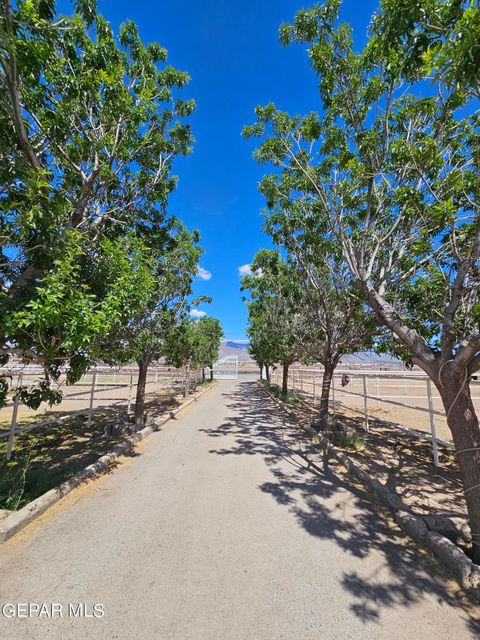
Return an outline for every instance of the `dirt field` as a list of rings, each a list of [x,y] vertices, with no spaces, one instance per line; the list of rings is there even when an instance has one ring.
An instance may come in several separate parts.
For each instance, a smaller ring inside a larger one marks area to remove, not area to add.
[[[17,425],[19,429],[25,426],[53,418],[59,418],[69,413],[79,411],[88,410],[90,406],[93,377],[93,373],[88,373],[75,385],[68,387],[64,384],[60,387],[64,395],[61,405],[48,406],[44,402],[36,411],[23,405],[18,406]],[[136,391],[136,371],[125,371],[99,372],[97,377],[92,407],[97,411],[109,408],[126,409],[129,399],[134,403]],[[153,395],[167,391],[177,393],[181,384],[180,372],[161,370],[157,371],[153,370],[148,376],[147,385],[147,395]],[[10,429],[13,409],[11,400],[9,405],[0,410],[0,436]],[[24,374],[23,384],[32,384],[39,376],[34,373]]]
[[[432,514],[466,520],[466,508],[454,452],[445,448],[439,447],[440,467],[434,467],[430,444],[403,432],[401,439],[395,427],[390,427],[371,417],[369,434],[365,432],[362,416],[355,416],[347,410],[339,409],[337,413],[342,425],[354,429],[363,445],[355,449],[347,448],[348,456],[371,475],[386,485],[419,515]],[[311,403],[308,407],[302,404],[294,404],[294,411],[304,423],[314,420],[317,414]],[[309,398],[299,392],[298,397]]]
[[[408,374],[403,377],[387,377],[387,372],[369,372],[366,377],[367,395],[372,397],[368,399],[368,415],[431,434],[426,380],[409,378]],[[355,372],[349,372],[350,382],[345,388],[340,387],[343,372],[336,374],[333,394],[337,404],[352,409],[352,415],[364,416],[363,376]],[[318,403],[321,390],[321,372],[293,370],[289,378],[289,388],[310,394]],[[432,384],[432,403],[434,411],[443,414],[434,416],[437,437],[448,442],[453,441],[447,425],[442,403],[437,391]],[[471,387],[476,409],[480,412],[480,382],[473,382]],[[274,375],[276,384],[280,383],[281,370]]]

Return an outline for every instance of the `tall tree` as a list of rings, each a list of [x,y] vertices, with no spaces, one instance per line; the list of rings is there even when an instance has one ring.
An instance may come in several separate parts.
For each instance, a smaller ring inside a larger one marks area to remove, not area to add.
[[[133,22],[122,24],[117,38],[106,20],[96,10],[94,0],[75,2],[72,16],[58,16],[55,0],[2,0],[0,27],[0,196],[1,208],[0,241],[0,351],[3,364],[12,356],[43,365],[46,372],[43,392],[48,393],[50,381],[58,379],[61,365],[67,365],[76,379],[89,361],[84,357],[93,333],[116,331],[120,320],[114,294],[121,289],[121,282],[96,289],[99,280],[94,271],[114,247],[121,251],[124,236],[134,234],[138,239],[162,236],[157,230],[168,226],[165,213],[168,195],[177,183],[171,169],[176,156],[189,153],[192,137],[184,118],[192,112],[195,103],[179,99],[176,90],[185,86],[189,75],[165,64],[167,51],[155,43],[144,45]],[[29,315],[29,328],[25,330],[25,315]]]
[[[147,276],[138,272],[138,286],[144,288],[145,292],[142,303],[131,315],[128,325],[107,337],[102,346],[99,356],[103,360],[112,364],[125,364],[134,361],[138,364],[138,376],[136,388],[135,415],[135,423],[139,428],[143,425],[145,417],[145,399],[148,371],[151,364],[165,355],[165,342],[168,332],[186,316],[189,308],[188,299],[191,293],[191,285],[197,271],[201,250],[197,244],[198,233],[190,234],[179,222],[172,219],[170,233],[165,237],[162,245],[157,237],[145,248],[149,269]]]
[[[278,164],[302,184],[301,191],[290,190],[287,197],[311,213],[312,223],[320,219],[319,233],[324,234],[325,225],[338,242],[353,277],[380,322],[391,331],[391,348],[408,362],[417,364],[429,375],[441,395],[456,448],[474,541],[474,559],[480,562],[480,429],[470,392],[470,376],[480,368],[479,261],[480,253],[478,75],[480,66],[454,52],[456,42],[472,56],[478,55],[479,10],[475,3],[423,1],[405,7],[406,13],[402,19],[393,2],[383,2],[367,47],[361,52],[354,51],[351,26],[339,22],[340,0],[331,0],[310,10],[299,12],[292,24],[281,27],[281,42],[307,42],[310,62],[319,79],[322,113],[275,124],[275,133],[268,145]],[[274,108],[260,109],[259,118],[271,122]],[[414,52],[411,66],[405,61],[404,54]]]
[[[173,327],[167,335],[165,342],[165,355],[168,363],[178,368],[184,367],[184,397],[188,396],[191,384],[191,372],[201,367],[205,366],[211,356],[212,352],[215,348],[215,344],[218,338],[218,330],[222,331],[217,321],[208,325],[199,322],[187,317]],[[210,331],[215,324],[215,331]]]
[[[270,382],[270,367],[278,361],[283,368],[282,397],[286,398],[288,390],[288,375],[290,364],[302,358],[306,351],[306,345],[310,339],[300,310],[299,299],[301,286],[294,268],[282,259],[279,251],[263,249],[256,254],[251,266],[252,273],[242,277],[242,290],[248,294],[245,298],[248,308],[249,320],[248,333],[251,339],[251,353],[257,360],[257,364],[265,366],[267,381]]]
[[[204,369],[208,366],[210,370],[210,379],[213,380],[213,364],[218,358],[219,351],[221,340],[223,336],[223,330],[220,322],[217,318],[205,316],[198,320],[196,326],[196,331],[198,335],[199,366],[202,367],[202,375],[204,379]]]

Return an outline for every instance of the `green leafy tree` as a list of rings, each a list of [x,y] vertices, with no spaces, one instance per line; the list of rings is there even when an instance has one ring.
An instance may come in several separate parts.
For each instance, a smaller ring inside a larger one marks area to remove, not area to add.
[[[198,245],[198,233],[191,234],[177,221],[172,219],[169,235],[162,234],[164,242],[160,243],[159,239],[151,236],[149,242],[150,246],[146,246],[146,259],[149,269],[147,274],[133,270],[138,277],[138,285],[144,292],[142,302],[131,315],[127,326],[120,326],[118,332],[107,336],[98,355],[103,360],[112,364],[125,364],[135,361],[138,366],[138,376],[136,388],[135,415],[135,423],[139,428],[143,425],[145,417],[145,398],[148,370],[153,361],[158,361],[164,354],[166,337],[169,331],[185,317],[189,309],[188,300],[191,293],[191,285],[197,271],[201,250]]]
[[[408,363],[420,366],[435,383],[444,405],[457,452],[474,541],[474,558],[480,561],[480,429],[470,392],[470,376],[480,368],[479,262],[480,244],[478,133],[478,9],[473,3],[422,1],[407,7],[407,3],[382,2],[365,50],[355,52],[350,25],[339,22],[340,1],[332,0],[308,10],[299,12],[292,24],[281,27],[281,42],[307,42],[309,59],[319,81],[322,112],[292,119],[278,115],[273,105],[258,110],[258,130],[272,125],[273,133],[259,151],[260,158],[271,158],[283,170],[280,178],[271,177],[264,187],[271,195],[284,176],[292,176],[292,188],[283,180],[281,198],[306,212],[306,225],[317,226],[319,235],[331,234],[342,249],[344,259],[363,296],[390,334],[389,348]],[[405,19],[400,17],[401,6],[406,8]],[[412,53],[411,63],[405,60],[406,53]],[[469,60],[461,56],[466,46]]]
[[[201,366],[203,353],[200,344],[199,335],[197,329],[197,323],[192,318],[188,317],[182,319],[179,323],[170,330],[166,337],[165,344],[165,354],[167,362],[177,368],[184,368],[184,398],[189,395],[191,383],[191,372]]]
[[[260,379],[263,379],[264,369],[267,381],[270,382],[270,376],[271,368],[277,360],[276,356],[275,337],[269,331],[267,321],[268,314],[262,313],[262,309],[253,304],[249,304],[248,311],[248,319],[247,334],[249,337],[249,353],[258,365],[260,372]],[[288,382],[288,367],[285,376]]]
[[[244,276],[241,283],[242,291],[246,292],[245,300],[248,308],[249,322],[247,332],[251,339],[250,352],[260,366],[265,366],[267,381],[270,382],[270,368],[275,363],[281,363],[283,371],[282,397],[286,398],[288,390],[288,374],[290,365],[301,358],[306,353],[306,345],[309,340],[304,320],[299,309],[300,283],[294,268],[282,259],[278,250],[269,250],[263,249],[256,254],[251,266],[252,273]]]
[[[113,251],[121,264],[119,252],[126,250],[124,237],[136,237],[139,242],[156,237],[162,246],[162,227],[167,234],[166,202],[177,181],[171,171],[175,157],[189,153],[192,139],[186,118],[193,110],[194,102],[181,100],[176,92],[188,83],[188,75],[166,64],[166,51],[156,43],[143,44],[133,22],[122,24],[117,38],[108,23],[97,11],[93,0],[76,1],[72,15],[58,15],[55,0],[2,0],[0,31],[0,198],[2,213],[0,224],[0,352],[3,365],[12,357],[41,364],[46,372],[42,393],[48,397],[51,381],[57,381],[62,364],[68,368],[72,382],[90,361],[90,343],[128,323],[130,300],[122,309],[118,303],[132,289],[125,285],[128,274],[115,271],[107,281],[98,278]]]
[[[423,77],[431,77],[439,81],[450,89],[455,88],[469,93],[478,97],[478,69],[480,61],[480,14],[478,0],[418,0],[413,3],[408,0],[381,0],[380,9],[374,16],[369,47],[379,52],[383,58],[396,65],[402,76],[406,79],[414,82]]]
[[[213,380],[213,363],[217,360],[221,341],[223,334],[223,329],[219,320],[213,317],[204,316],[198,320],[195,327],[198,338],[198,362],[200,367],[202,367],[202,376],[204,380],[204,371],[205,367],[209,367],[210,371],[210,379]]]

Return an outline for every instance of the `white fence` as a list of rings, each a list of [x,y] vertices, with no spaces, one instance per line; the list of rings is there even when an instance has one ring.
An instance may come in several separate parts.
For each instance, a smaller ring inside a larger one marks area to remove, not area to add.
[[[125,408],[128,414],[136,394],[138,370],[134,368],[115,368],[100,367],[87,371],[78,382],[70,386],[65,385],[64,375],[60,379],[59,388],[64,391],[61,403],[56,406],[55,416],[48,418],[46,414],[53,408],[45,403],[37,410],[32,410],[22,404],[16,391],[23,385],[30,386],[41,378],[41,370],[37,367],[19,367],[12,371],[0,371],[11,376],[11,394],[6,406],[0,410],[0,440],[8,438],[6,458],[11,459],[15,435],[27,431],[44,427],[75,416],[88,415],[88,427],[91,427],[94,412],[111,408]],[[184,383],[183,371],[162,367],[152,368],[148,373],[146,387],[146,398],[163,390],[175,394]],[[194,387],[199,381],[199,372],[193,371],[190,382]],[[28,424],[21,424],[28,420]]]
[[[428,377],[421,372],[396,371],[348,370],[344,369],[336,371],[332,381],[330,400],[333,412],[339,407],[363,416],[366,432],[370,427],[370,418],[374,418],[401,431],[406,432],[415,437],[431,442],[434,462],[437,467],[439,463],[438,447],[454,448],[440,396]],[[323,370],[308,368],[292,368],[289,373],[289,390],[297,391],[312,399],[314,404],[319,401],[322,387]],[[476,409],[480,411],[480,382],[471,381],[472,397]],[[273,374],[274,382],[281,385],[282,376],[281,369],[276,369]],[[349,383],[343,387],[341,383],[344,374],[348,375]]]

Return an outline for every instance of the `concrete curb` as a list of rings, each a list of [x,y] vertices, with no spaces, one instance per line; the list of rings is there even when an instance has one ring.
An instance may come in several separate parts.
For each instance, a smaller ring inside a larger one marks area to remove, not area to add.
[[[323,449],[324,454],[334,458],[346,469],[347,475],[364,487],[372,497],[390,512],[400,529],[405,533],[419,546],[426,549],[435,556],[437,560],[449,570],[464,589],[476,599],[480,601],[480,566],[473,563],[471,559],[451,540],[433,529],[435,519],[430,516],[424,518],[413,513],[410,509],[401,499],[378,480],[359,467],[345,454],[336,447],[324,436],[309,426],[299,425],[310,437],[316,437],[319,441],[319,447]],[[290,418],[298,420],[298,415],[268,391],[260,382],[259,385],[274,403],[278,407]]]
[[[0,521],[0,543],[4,542],[26,527],[74,489],[84,482],[109,470],[115,459],[134,448],[136,444],[158,429],[172,419],[169,415],[159,421],[144,428],[117,445],[109,452],[65,482],[40,496],[19,510],[12,513]],[[171,412],[175,416],[200,398],[217,385],[210,385],[205,389],[200,391],[198,395],[187,400]]]

